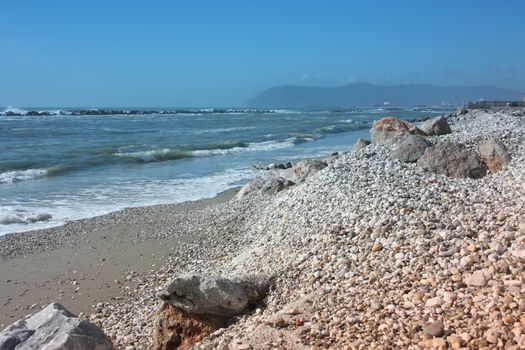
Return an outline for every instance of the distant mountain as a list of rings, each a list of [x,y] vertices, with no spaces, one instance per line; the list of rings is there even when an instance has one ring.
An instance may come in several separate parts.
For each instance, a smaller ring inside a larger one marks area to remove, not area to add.
[[[264,91],[249,101],[247,106],[255,108],[296,108],[319,107],[341,107],[374,106],[388,104],[392,106],[416,106],[445,105],[456,106],[481,99],[488,100],[522,100],[524,94],[516,90],[487,86],[438,86],[422,84],[404,85],[375,85],[364,83],[358,83],[337,87],[321,87],[287,86],[274,87]]]

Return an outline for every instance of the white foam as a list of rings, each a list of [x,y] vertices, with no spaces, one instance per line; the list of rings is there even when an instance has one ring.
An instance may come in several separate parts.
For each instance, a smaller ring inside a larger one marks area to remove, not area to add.
[[[166,148],[167,149],[151,150],[147,151],[131,152],[119,152],[114,154],[115,156],[125,158],[130,158],[139,160],[145,162],[152,162],[160,160],[156,157],[163,155],[168,154],[171,150]]]
[[[218,193],[233,187],[250,179],[255,175],[254,171],[245,167],[240,167],[219,173],[198,177],[189,176],[184,178],[168,180],[147,180],[132,182],[116,182],[112,185],[102,184],[81,191],[69,196],[60,198],[56,197],[45,200],[39,200],[11,203],[4,205],[0,202],[0,235],[54,227],[62,225],[69,221],[97,216],[131,207],[176,203],[212,197]]]
[[[25,212],[16,210],[12,210],[0,209],[0,225],[4,225],[21,224],[25,225],[28,224],[32,224],[45,221],[52,219],[52,215],[47,213],[42,212],[38,213],[32,212]]]
[[[0,184],[5,183],[11,183],[36,179],[44,177],[48,175],[48,171],[45,169],[29,169],[25,170],[16,170],[8,171],[0,173]]]
[[[23,115],[27,113],[27,111],[22,109],[11,106],[7,106],[3,111],[0,111],[0,115],[7,115],[7,113],[14,113],[18,114]]]
[[[295,145],[292,139],[289,139],[282,142],[274,141],[265,141],[261,142],[249,143],[247,147],[236,147],[225,149],[198,150],[192,151],[191,154],[197,157],[201,157],[217,155],[222,155],[235,153],[250,152],[270,151],[280,149],[291,147]]]

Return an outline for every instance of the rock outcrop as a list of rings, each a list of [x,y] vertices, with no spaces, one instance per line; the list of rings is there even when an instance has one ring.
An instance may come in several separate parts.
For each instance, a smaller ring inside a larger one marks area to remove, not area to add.
[[[271,283],[271,278],[259,275],[249,276],[238,276],[227,279],[220,277],[206,276],[195,274],[189,274],[176,277],[165,286],[163,291],[159,292],[159,298],[165,302],[158,311],[155,323],[155,349],[162,350],[184,349],[194,344],[215,330],[225,325],[229,318],[246,312],[249,308],[264,299],[269,290]]]
[[[486,168],[475,151],[470,150],[463,144],[447,142],[440,142],[436,146],[425,149],[425,152],[417,162],[418,166],[428,171],[438,174],[459,178],[482,178],[486,173]]]
[[[445,118],[441,117],[435,117],[437,118],[430,119],[422,123],[420,129],[428,135],[431,136],[435,136],[448,134],[452,132],[448,123]]]
[[[329,165],[325,161],[310,159],[311,160],[306,160],[298,162],[293,168],[293,172],[298,183],[299,182],[303,181],[308,177],[314,174],[327,167]]]
[[[41,311],[26,320],[20,320],[11,325],[0,333],[0,350],[26,350],[35,349],[58,350],[108,350],[113,349],[113,345],[106,335],[96,326],[75,316],[61,305],[53,302]]]
[[[249,194],[253,193],[257,193],[262,194],[262,193],[275,194],[295,185],[295,182],[279,176],[270,176],[266,177],[258,177],[251,182],[243,186],[239,191],[234,198],[239,199]]]
[[[197,274],[189,274],[176,277],[165,286],[163,291],[159,293],[159,297],[166,302],[186,312],[196,314],[207,314],[216,315],[224,317],[230,317],[244,312],[249,304],[253,304],[258,302],[264,298],[270,287],[270,278],[265,276],[237,276],[229,279],[220,277],[209,276],[205,276]]]
[[[403,162],[416,162],[424,153],[426,149],[432,146],[430,142],[423,137],[418,135],[407,135],[397,144],[393,148],[391,152],[391,157],[399,160]]]
[[[192,314],[183,312],[172,305],[168,303],[164,303],[156,313],[154,328],[153,345],[155,350],[165,350],[186,349],[199,342],[205,337],[223,326],[224,322],[222,318],[216,316]]]
[[[376,144],[384,142],[395,143],[403,138],[406,134],[421,135],[426,135],[423,131],[419,129],[414,125],[408,122],[395,117],[386,117],[374,122],[371,132],[372,143]]]
[[[358,151],[366,147],[372,143],[368,140],[361,138],[359,138],[353,146],[352,149],[352,151]]]
[[[479,145],[479,150],[482,161],[483,161],[492,173],[496,173],[499,171],[510,162],[511,158],[504,145],[500,142],[494,139],[491,139],[484,142]]]

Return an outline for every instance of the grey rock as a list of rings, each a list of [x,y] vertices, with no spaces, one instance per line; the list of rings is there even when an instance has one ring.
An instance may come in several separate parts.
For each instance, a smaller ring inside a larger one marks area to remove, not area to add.
[[[309,160],[304,160],[297,163],[293,168],[293,172],[298,183],[305,180],[305,179],[314,174],[327,167],[329,165],[325,161],[315,160],[311,159]]]
[[[430,136],[444,135],[452,132],[448,123],[445,118],[441,117],[435,117],[437,118],[430,119],[422,123],[420,129]]]
[[[205,276],[197,274],[188,274],[176,277],[167,284],[159,295],[161,299],[179,309],[186,312],[196,314],[215,315],[223,317],[229,317],[243,313],[250,304],[254,304],[264,299],[271,285],[271,277],[259,275],[247,276],[236,276],[228,279],[220,277],[210,276]]]
[[[24,350],[35,349],[58,350],[106,350],[113,349],[113,345],[106,335],[96,326],[75,316],[61,305],[53,302],[41,311],[26,320],[19,320],[5,329],[0,334],[0,350]]]
[[[456,115],[459,116],[467,114],[469,112],[468,109],[466,109],[461,107],[456,110]]]
[[[295,182],[279,176],[277,177],[272,175],[267,177],[257,177],[251,182],[243,186],[236,195],[234,199],[238,200],[248,195],[253,193],[262,194],[262,193],[275,194],[286,189],[295,185]]]
[[[482,161],[484,162],[492,173],[496,173],[499,171],[510,162],[511,158],[504,145],[500,142],[494,139],[491,139],[484,142],[479,145],[479,150]]]
[[[486,173],[486,167],[481,161],[477,153],[469,149],[463,144],[447,142],[441,142],[434,146],[426,149],[425,152],[417,162],[418,166],[428,171],[438,174],[459,178],[482,178]]]
[[[375,144],[386,142],[387,143],[394,143],[400,140],[407,134],[422,135],[426,135],[424,132],[412,124],[404,120],[394,117],[386,117],[374,122],[371,132],[372,143]]]
[[[271,178],[267,179],[259,190],[259,193],[266,193],[275,194],[286,189],[295,185],[295,183],[294,182],[289,180],[282,177],[269,177]]]
[[[444,333],[444,325],[442,321],[438,320],[428,325],[423,329],[424,333],[430,336],[435,337],[439,337],[443,335]]]
[[[426,149],[432,146],[430,142],[423,137],[418,135],[407,135],[397,144],[393,148],[391,152],[391,157],[399,160],[403,162],[416,162],[424,153]]]
[[[352,149],[352,151],[357,151],[362,149],[366,147],[372,143],[368,140],[361,138],[359,138],[353,146]]]

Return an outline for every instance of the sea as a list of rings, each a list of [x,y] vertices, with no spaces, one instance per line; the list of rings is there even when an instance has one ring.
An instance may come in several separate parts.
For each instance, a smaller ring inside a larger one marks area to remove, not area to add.
[[[227,189],[245,184],[262,172],[258,167],[309,158],[320,157],[349,150],[358,138],[369,138],[369,131],[374,121],[386,116],[396,116],[413,122],[448,113],[448,108],[360,108],[292,110],[262,110],[242,108],[152,108],[144,109],[108,108],[57,108],[53,109],[0,107],[0,235],[58,226],[72,220],[97,216],[130,207],[174,203],[211,197]]]

